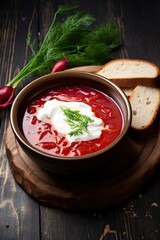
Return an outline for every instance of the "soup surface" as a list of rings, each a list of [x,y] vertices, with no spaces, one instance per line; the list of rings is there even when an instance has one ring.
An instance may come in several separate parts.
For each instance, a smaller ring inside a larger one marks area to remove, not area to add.
[[[69,86],[71,87],[64,87],[52,89],[42,93],[29,105],[25,112],[23,120],[23,132],[28,141],[35,147],[44,152],[64,156],[79,156],[92,153],[102,149],[112,143],[118,136],[122,130],[123,122],[121,111],[114,101],[108,96],[94,89],[81,86],[82,87]]]

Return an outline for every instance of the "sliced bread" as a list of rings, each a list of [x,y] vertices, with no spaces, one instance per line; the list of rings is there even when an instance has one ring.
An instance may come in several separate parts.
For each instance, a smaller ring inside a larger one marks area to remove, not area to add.
[[[131,105],[132,111],[132,120],[131,127],[138,130],[142,130],[149,127],[153,122],[157,115],[160,104],[160,89],[158,88],[149,87],[143,86],[137,86],[133,91],[133,92],[129,99]]]
[[[131,59],[118,59],[110,61],[101,67],[96,73],[97,74],[104,76],[116,84],[120,87],[128,88],[131,87],[136,87],[137,85],[152,86],[157,86],[160,84],[158,80],[156,78],[158,77],[159,73],[159,67],[153,63],[145,60]]]

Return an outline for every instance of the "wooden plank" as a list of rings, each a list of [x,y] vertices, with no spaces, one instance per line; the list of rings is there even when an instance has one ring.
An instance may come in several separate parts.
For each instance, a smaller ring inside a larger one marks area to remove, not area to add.
[[[33,239],[37,240],[40,239],[39,212],[39,205],[24,192],[16,183],[10,170],[10,166],[5,154],[4,143],[5,132],[7,128],[9,117],[9,108],[0,112],[0,214],[1,218],[0,223],[0,239],[6,240],[9,239]],[[1,85],[5,85],[23,66],[26,63],[28,54],[28,48],[26,45],[26,36],[31,27],[34,27],[34,32],[37,32],[37,22],[35,13],[36,7],[35,2],[31,2],[29,6],[24,1],[23,3],[18,0],[16,1],[1,2],[0,15],[0,62],[1,66],[0,71],[0,77]]]

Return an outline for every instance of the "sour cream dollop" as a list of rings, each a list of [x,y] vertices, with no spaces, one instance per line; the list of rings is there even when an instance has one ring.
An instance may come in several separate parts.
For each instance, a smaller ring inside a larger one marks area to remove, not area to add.
[[[37,115],[37,118],[42,121],[45,122],[46,118],[50,119],[52,124],[57,131],[65,136],[68,141],[73,142],[82,141],[86,141],[94,139],[99,138],[104,125],[102,119],[96,117],[90,106],[82,102],[70,102],[60,101],[56,99],[46,101],[43,107],[39,111]],[[79,110],[79,113],[87,116],[94,121],[88,122],[88,127],[87,125],[88,132],[83,131],[82,134],[78,133],[79,134],[70,136],[69,133],[73,130],[67,121],[66,122],[66,117],[61,107],[66,107],[72,110]]]

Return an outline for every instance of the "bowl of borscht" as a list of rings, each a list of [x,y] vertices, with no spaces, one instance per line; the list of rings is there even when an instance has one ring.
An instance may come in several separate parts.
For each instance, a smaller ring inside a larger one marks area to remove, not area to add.
[[[27,155],[42,168],[50,172],[58,174],[69,174],[88,173],[102,167],[106,163],[108,164],[118,151],[121,151],[121,147],[130,127],[131,121],[131,110],[130,105],[126,96],[120,88],[104,77],[96,74],[78,71],[68,71],[58,72],[53,74],[49,74],[36,79],[23,88],[16,97],[11,108],[11,112],[10,117],[12,130],[20,146]]]

